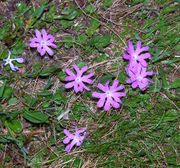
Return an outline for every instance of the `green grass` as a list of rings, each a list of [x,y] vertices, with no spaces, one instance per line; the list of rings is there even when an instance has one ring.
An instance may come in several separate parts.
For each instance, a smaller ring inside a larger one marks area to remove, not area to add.
[[[42,0],[27,4],[22,2],[14,4],[14,11],[7,11],[12,14],[6,17],[6,13],[0,17],[2,23],[0,27],[0,63],[7,56],[8,48],[14,57],[23,56],[26,60],[25,64],[17,65],[26,72],[22,74],[12,72],[9,67],[0,68],[0,167],[21,167],[25,166],[38,167],[92,167],[114,168],[125,167],[170,167],[174,168],[180,166],[178,149],[180,140],[179,131],[179,112],[180,106],[179,95],[180,91],[179,70],[179,44],[178,1],[171,1],[157,0],[152,3],[148,1],[136,0],[123,3],[116,9],[110,1],[103,0],[98,4],[91,0],[82,8],[72,1],[66,2],[66,8],[64,2],[59,4],[55,1],[49,2]],[[96,84],[100,82],[104,83],[108,80],[118,79],[125,86],[127,95],[123,100],[122,109],[109,111],[108,113],[96,108],[96,101],[91,98],[91,92],[85,92],[76,95],[74,92],[65,90],[63,81],[65,76],[63,69],[73,63],[77,63],[80,67],[84,65],[90,66],[95,73],[96,80],[92,87],[92,91],[96,90]],[[147,91],[143,93],[139,90],[134,90],[125,82],[127,77],[125,73],[126,62],[121,58],[128,38],[135,42],[141,38],[144,45],[149,45],[152,59],[149,63],[149,68],[155,72],[152,83]],[[56,37],[56,43],[59,47],[52,59],[48,57],[41,59],[35,50],[30,49],[27,45],[35,29],[45,28]],[[69,154],[65,154],[63,142],[63,128],[71,128],[75,125],[88,128],[88,136],[80,148],[75,149]],[[69,119],[58,121],[57,116],[70,109]],[[9,1],[1,2],[7,9]],[[110,21],[105,16],[113,14]],[[126,14],[121,16],[123,10]]]

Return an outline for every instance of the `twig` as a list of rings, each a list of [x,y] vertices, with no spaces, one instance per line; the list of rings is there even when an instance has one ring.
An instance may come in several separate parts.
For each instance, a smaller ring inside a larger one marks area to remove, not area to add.
[[[120,59],[121,58],[117,58],[110,60],[106,60],[102,62],[97,63],[89,67],[89,69],[91,69],[97,66],[99,66],[110,62],[114,62]]]
[[[180,111],[180,109],[168,96],[163,93],[160,93],[163,97],[167,99],[175,106],[178,111]]]

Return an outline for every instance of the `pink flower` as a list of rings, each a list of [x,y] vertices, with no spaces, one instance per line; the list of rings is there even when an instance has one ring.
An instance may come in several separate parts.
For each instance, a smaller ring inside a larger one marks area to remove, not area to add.
[[[118,80],[114,80],[114,81],[112,85],[113,86],[109,86],[109,81],[104,85],[103,85],[99,83],[97,87],[105,93],[103,93],[93,92],[92,96],[99,99],[98,103],[97,101],[97,106],[101,108],[102,107],[104,106],[104,110],[106,111],[110,110],[111,106],[116,109],[120,107],[121,102],[120,98],[125,96],[126,95],[125,92],[119,92],[119,91],[124,89],[124,86],[122,85],[118,86]]]
[[[132,88],[136,88],[139,87],[142,91],[146,90],[149,85],[151,81],[151,80],[148,79],[147,76],[151,76],[153,75],[153,71],[151,71],[147,72],[147,68],[146,68],[140,65],[142,64],[138,63],[137,64],[132,66],[130,64],[128,68],[127,67],[127,72],[130,78],[126,81],[127,83],[132,85]]]
[[[33,48],[37,48],[37,50],[40,54],[42,56],[46,54],[46,51],[51,57],[54,53],[50,48],[50,47],[54,48],[58,48],[57,47],[53,42],[55,41],[55,37],[49,34],[48,35],[45,29],[42,29],[41,33],[40,31],[36,29],[35,31],[36,37],[35,37],[31,39],[30,40],[29,46]]]
[[[65,71],[69,76],[68,75],[65,79],[65,81],[69,82],[65,85],[65,88],[70,89],[68,88],[73,88],[74,86],[74,90],[76,93],[81,92],[84,90],[84,89],[89,91],[90,90],[84,83],[92,84],[93,82],[90,78],[94,76],[94,73],[92,72],[87,75],[82,75],[89,69],[87,68],[89,67],[85,66],[81,69],[76,65],[74,63],[73,68],[75,69],[76,73],[75,75],[70,69],[65,69]]]
[[[64,144],[68,144],[65,149],[66,152],[69,153],[73,147],[74,146],[80,146],[83,142],[87,135],[86,130],[86,128],[82,128],[78,129],[76,126],[75,131],[75,133],[74,134],[70,133],[67,129],[64,129],[64,133],[66,136],[66,137],[63,141]]]
[[[142,66],[147,67],[147,64],[146,59],[151,58],[151,57],[150,53],[146,52],[150,49],[149,48],[148,46],[142,47],[141,46],[141,41],[138,41],[136,44],[136,50],[135,50],[133,45],[131,41],[129,39],[128,44],[128,49],[127,47],[126,52],[123,56],[123,58],[130,61],[130,63],[140,63]]]

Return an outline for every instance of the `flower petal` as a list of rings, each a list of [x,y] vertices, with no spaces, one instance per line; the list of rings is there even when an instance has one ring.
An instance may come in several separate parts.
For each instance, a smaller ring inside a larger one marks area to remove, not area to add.
[[[55,37],[52,35],[48,34],[47,37],[47,41],[53,43],[55,41]]]
[[[111,87],[110,86],[110,90],[112,90],[116,89],[119,83],[119,81],[118,80],[114,80],[114,81]]]
[[[22,58],[16,58],[15,60],[19,63],[23,63],[24,61],[24,59]]]
[[[75,80],[74,76],[67,76],[67,78],[66,76],[64,80],[67,81],[71,81]]]
[[[86,90],[89,91],[90,89],[82,82],[78,84]]]
[[[75,64],[72,65],[75,70],[78,76],[80,70],[78,66]]]
[[[73,137],[75,136],[68,131],[70,130],[64,129],[64,131],[63,131],[65,135],[71,139],[75,138]]]
[[[74,84],[74,90],[76,93],[81,92],[82,88],[81,89],[75,81]]]
[[[117,92],[112,94],[114,95],[112,96],[113,98],[116,97],[125,97],[126,95],[126,93],[122,92]]]
[[[142,54],[139,56],[143,59],[146,59],[151,58],[151,54],[149,53],[144,53],[146,54]]]
[[[132,88],[137,88],[138,86],[138,82],[136,81],[132,83]]]
[[[65,149],[67,153],[69,153],[75,144],[77,142],[73,141],[68,145],[67,145]]]
[[[116,109],[120,107],[120,104],[113,100],[111,99],[113,98],[109,99],[111,105]]]
[[[45,49],[50,56],[51,56],[55,53],[47,46],[45,48]]]
[[[132,82],[132,80],[130,78],[126,80],[127,85],[128,84],[131,84]]]
[[[147,76],[151,76],[155,73],[153,71],[149,71],[147,72],[146,73]]]
[[[136,44],[136,52],[140,49],[142,44],[141,41],[138,41]]]
[[[42,57],[46,52],[46,51],[44,47],[39,46],[38,45],[37,50],[40,54]]]
[[[43,40],[45,40],[46,42],[47,38],[47,33],[45,29],[42,29],[41,33],[43,38]]]
[[[148,48],[150,47],[146,46],[144,47],[143,47],[140,49],[138,54],[142,52],[148,51],[150,49]]]
[[[63,141],[64,144],[68,144],[69,143],[71,139],[68,137],[66,137]]]
[[[82,74],[88,70],[88,66],[83,66],[85,67],[81,68],[80,72],[81,70],[81,74]]]
[[[35,29],[35,33],[38,40],[42,40],[42,38],[41,34],[39,30]]]
[[[29,46],[32,48],[37,48],[40,44],[39,40],[36,38],[34,38],[30,40]]]
[[[107,91],[107,87],[103,85],[100,83],[96,86],[99,88],[99,89],[105,92]]]
[[[140,64],[144,67],[147,67],[147,62],[143,59],[139,59]]]
[[[65,72],[70,76],[73,76],[75,79],[76,76],[71,70],[67,68],[66,70],[65,68]]]
[[[106,100],[104,108],[105,111],[109,111],[111,107],[110,101]]]
[[[105,97],[101,97],[97,103],[97,107],[101,108],[102,107],[104,106],[105,101]]]
[[[18,72],[19,68],[10,62],[9,64],[11,69],[16,72],[17,70]]]
[[[53,48],[58,48],[58,46],[51,42],[47,42],[49,41],[46,42],[47,46],[49,46]]]
[[[104,93],[93,92],[92,95],[92,97],[100,98],[105,95],[104,94]]]
[[[128,47],[127,50],[129,54],[133,54],[134,52],[134,47],[131,41],[129,39],[128,43]]]
[[[123,54],[123,58],[127,60],[131,59],[130,58],[130,55],[128,54]]]
[[[69,89],[70,88],[74,87],[75,83],[74,81],[72,82],[68,82],[70,83],[65,84],[65,88]]]

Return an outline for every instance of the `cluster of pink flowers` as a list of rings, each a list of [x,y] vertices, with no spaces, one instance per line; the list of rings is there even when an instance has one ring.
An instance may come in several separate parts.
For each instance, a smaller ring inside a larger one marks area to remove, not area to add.
[[[93,92],[92,95],[92,96],[100,100],[97,102],[97,106],[100,108],[104,107],[105,112],[106,111],[109,111],[111,107],[115,108],[116,109],[120,107],[121,102],[120,98],[125,96],[125,92],[121,92],[119,91],[124,89],[124,86],[122,85],[118,86],[119,83],[118,80],[114,80],[112,86],[109,86],[110,82],[109,81],[104,85],[100,83],[99,83],[97,87],[104,93]],[[85,84],[85,83],[90,84],[94,83],[92,79],[89,79],[94,76],[94,73],[92,72],[86,75],[83,74],[89,69],[87,68],[89,67],[85,66],[82,68],[81,69],[76,66],[78,65],[73,65],[73,69],[74,68],[76,73],[73,72],[69,69],[65,69],[65,73],[66,72],[68,76],[64,79],[67,83],[65,86],[65,88],[70,89],[68,88],[73,88],[76,93],[81,92],[84,90],[90,90]]]
[[[127,47],[126,52],[123,56],[123,58],[129,61],[129,63],[127,66],[126,71],[129,78],[127,81],[128,84],[131,84],[132,88],[134,89],[138,87],[143,91],[146,90],[151,82],[152,81],[148,78],[146,77],[154,75],[152,71],[147,71],[147,67],[148,65],[146,61],[146,59],[152,58],[151,57],[150,53],[148,53],[149,48],[148,46],[142,47],[141,41],[138,41],[136,45],[136,49],[134,49],[134,47],[131,41],[129,39],[128,44],[128,49]]]
[[[146,90],[151,82],[151,80],[147,77],[153,75],[153,71],[147,71],[148,64],[147,64],[146,60],[151,58],[151,56],[148,52],[149,48],[148,46],[142,47],[141,41],[138,41],[136,45],[136,50],[131,41],[128,41],[128,46],[123,57],[124,59],[130,61],[126,68],[127,75],[129,76],[127,83],[131,85],[134,89],[139,87],[142,91]],[[102,83],[98,83],[97,87],[101,92],[92,92],[92,97],[98,99],[97,107],[102,108],[106,111],[108,111],[112,108],[119,109],[122,103],[121,98],[126,96],[126,93],[122,90],[124,90],[124,86],[119,84],[119,81],[115,79],[112,83],[108,81],[103,85]],[[94,81],[93,78],[95,72],[86,73],[89,69],[87,65],[81,68],[74,64],[73,66],[73,70],[66,68],[65,71],[67,75],[65,78],[65,83],[66,81],[65,88],[68,89],[74,89],[75,93],[82,92],[85,90],[90,91],[90,89],[87,85],[92,85]],[[53,35],[47,33],[45,29],[43,29],[40,31],[36,29],[35,32],[35,37],[31,38],[30,41],[29,46],[33,48],[37,48],[37,52],[38,51],[42,57],[47,53],[49,56],[53,56],[54,52],[51,48],[56,49],[58,45],[54,44],[55,38]],[[65,150],[68,154],[74,146],[79,147],[83,142],[87,136],[86,128],[79,128],[75,127],[75,133],[71,133],[68,129],[64,129],[65,138],[63,142],[66,146]],[[14,71],[18,71],[18,67],[13,64],[12,61],[15,61],[19,63],[23,63],[25,59],[21,58],[11,59],[10,56],[11,54],[9,50],[9,54],[7,58],[3,60],[5,62],[4,65],[5,66],[9,64],[11,69]]]

